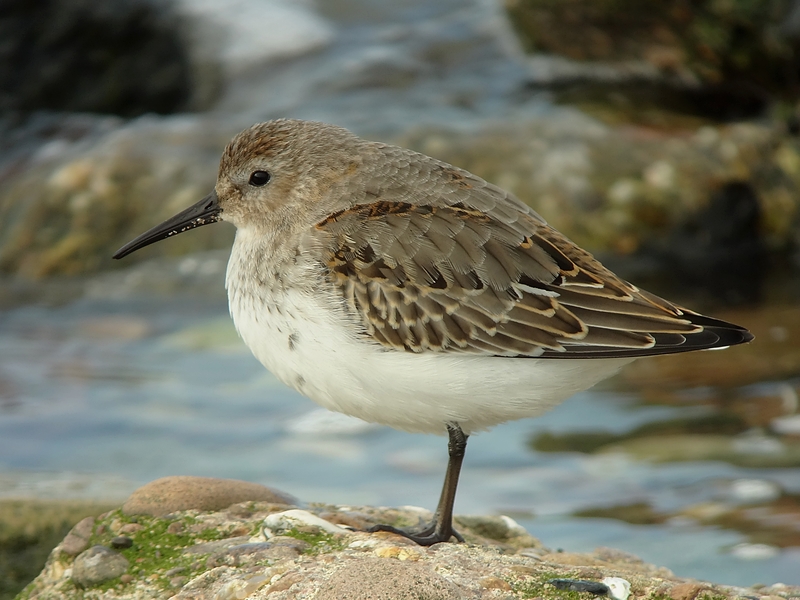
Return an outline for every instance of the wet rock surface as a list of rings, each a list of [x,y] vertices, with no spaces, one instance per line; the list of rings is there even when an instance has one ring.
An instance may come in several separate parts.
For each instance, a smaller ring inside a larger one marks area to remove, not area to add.
[[[602,547],[589,555],[548,550],[509,517],[456,517],[457,526],[467,540],[467,544],[438,544],[426,549],[392,533],[368,534],[358,530],[332,529],[336,523],[361,522],[366,524],[389,523],[403,527],[418,521],[419,511],[410,510],[313,504],[305,512],[329,525],[305,524],[276,535],[264,524],[275,521],[275,515],[302,512],[291,505],[244,501],[217,512],[192,510],[176,512],[164,518],[147,516],[132,517],[117,509],[98,517],[91,538],[92,547],[76,558],[64,551],[63,543],[53,551],[42,573],[21,593],[20,598],[72,598],[82,585],[88,594],[101,584],[104,598],[151,598],[169,594],[178,599],[291,598],[426,598],[448,600],[452,598],[570,598],[569,586],[553,580],[626,588],[630,583],[630,598],[668,597],[678,600],[695,597],[701,590],[712,598],[765,598],[773,594],[785,599],[800,596],[800,588],[787,586],[746,589],[677,579],[669,570],[645,563],[632,555]],[[115,552],[107,544],[123,529],[134,543]]]
[[[594,68],[594,80],[618,84],[623,81],[662,86],[651,91],[672,102],[673,107],[719,119],[741,118],[758,114],[766,105],[768,91],[791,96],[797,95],[798,12],[795,4],[781,0],[754,2],[733,0],[729,2],[672,0],[653,5],[631,0],[612,2],[537,0],[507,0],[505,4],[516,30],[529,50],[559,55],[574,61],[605,64],[607,68]],[[593,71],[583,68],[581,76],[591,78]],[[683,94],[675,93],[675,88],[683,88]]]
[[[602,255],[613,255],[629,277],[645,274],[653,279],[671,272],[677,280],[681,271],[695,273],[691,281],[710,288],[710,294],[733,303],[753,300],[765,275],[766,253],[790,253],[795,243],[798,206],[795,200],[800,173],[794,166],[800,150],[794,139],[777,129],[753,124],[709,126],[668,131],[632,125],[609,127],[587,119],[580,127],[573,121],[551,120],[547,123],[530,123],[516,128],[471,134],[410,133],[401,141],[414,148],[463,167],[514,192],[578,244]],[[747,292],[731,286],[730,271],[735,270],[748,288]],[[718,286],[708,273],[720,275]]]
[[[448,13],[419,34],[389,28],[370,42],[354,34],[346,12],[332,9],[329,17],[341,19],[340,44],[363,44],[353,56],[338,54],[331,30],[318,15],[278,3],[262,6],[244,1],[238,11],[217,12],[197,1],[176,1],[171,9],[184,23],[190,53],[207,52],[190,60],[201,71],[220,69],[226,83],[214,108],[200,114],[165,117],[148,116],[128,122],[84,114],[41,114],[0,121],[0,272],[31,277],[84,273],[113,268],[109,257],[123,242],[202,197],[213,185],[220,153],[232,135],[254,122],[278,116],[303,116],[345,124],[372,139],[405,144],[470,170],[516,193],[556,226],[589,250],[630,256],[641,251],[659,267],[706,248],[698,230],[712,226],[715,213],[743,210],[740,232],[749,234],[728,243],[731,232],[717,232],[714,243],[722,239],[724,256],[740,256],[745,264],[758,263],[763,254],[785,253],[797,246],[800,155],[795,138],[779,114],[758,122],[741,121],[724,125],[705,115],[688,116],[668,106],[656,110],[660,117],[639,119],[650,112],[645,101],[632,100],[620,111],[586,93],[563,100],[585,112],[545,106],[525,84],[525,70],[499,8],[470,6],[466,17]],[[129,260],[230,245],[232,230],[219,224],[144,250]],[[564,4],[544,2],[536,10],[561,23],[561,10],[571,14],[612,10],[576,1]],[[286,34],[265,41],[253,31],[247,16],[266,17]],[[450,108],[468,107],[472,120],[439,115],[439,96],[449,84],[453,89],[445,105]],[[641,39],[654,39],[651,30],[660,17],[670,20],[671,8],[663,7],[643,15],[648,24]],[[473,57],[484,70],[480,93],[460,79],[467,70],[475,78]],[[745,21],[742,3],[733,2],[723,29]],[[392,96],[391,111],[376,113],[388,88]],[[421,119],[387,118],[408,110]],[[416,107],[435,101],[429,118]],[[782,5],[767,19],[788,18]],[[273,69],[276,60],[289,56],[295,61]],[[219,26],[208,36],[201,35],[215,19]],[[598,36],[575,34],[589,45]],[[389,60],[389,54],[407,56],[407,62]],[[302,58],[334,43],[327,53]],[[400,83],[387,83],[399,69]],[[573,27],[575,19],[565,18],[564,27]],[[586,25],[597,34],[603,27]]]
[[[0,14],[0,35],[4,40],[0,53],[0,112],[43,110],[109,113],[128,117],[150,112],[165,114],[188,108],[192,93],[192,77],[188,54],[175,15],[158,8],[156,4],[143,0],[130,1],[116,0],[100,3],[83,2],[79,0],[48,0],[36,2],[8,0]]]

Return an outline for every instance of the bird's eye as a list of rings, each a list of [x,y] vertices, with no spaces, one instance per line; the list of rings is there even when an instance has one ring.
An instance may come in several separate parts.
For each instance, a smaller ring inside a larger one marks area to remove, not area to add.
[[[249,184],[258,187],[262,186],[269,182],[271,178],[270,172],[259,170],[253,172],[250,176],[249,180]]]

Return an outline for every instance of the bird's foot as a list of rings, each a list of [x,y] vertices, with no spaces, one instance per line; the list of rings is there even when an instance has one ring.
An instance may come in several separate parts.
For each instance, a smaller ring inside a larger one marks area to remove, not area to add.
[[[414,530],[411,531],[397,528],[387,525],[376,525],[365,530],[366,532],[371,533],[383,531],[398,534],[416,543],[421,546],[430,546],[437,543],[448,542],[454,537],[458,542],[464,543],[464,538],[452,526],[442,527],[438,527],[435,521],[420,531]]]

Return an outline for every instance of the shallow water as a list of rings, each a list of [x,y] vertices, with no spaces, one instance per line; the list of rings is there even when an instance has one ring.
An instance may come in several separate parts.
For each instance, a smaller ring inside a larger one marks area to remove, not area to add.
[[[238,340],[228,317],[222,284],[225,254],[209,253],[187,258],[155,261],[65,286],[53,282],[39,292],[48,302],[14,304],[12,296],[0,316],[0,487],[2,496],[124,498],[135,486],[161,476],[179,474],[241,478],[281,488],[306,501],[358,504],[435,506],[447,458],[444,438],[402,433],[328,413],[273,379]],[[703,412],[699,407],[643,406],[635,393],[614,391],[614,386],[579,394],[542,418],[511,423],[471,438],[456,507],[458,513],[510,513],[549,547],[586,551],[600,545],[617,547],[674,570],[677,574],[733,584],[800,583],[800,551],[791,547],[757,559],[743,559],[730,550],[748,539],[733,531],[702,526],[683,518],[656,525],[632,525],[610,519],[580,519],[571,515],[576,510],[646,501],[666,511],[719,498],[730,482],[744,478],[775,481],[787,492],[800,493],[800,468],[748,469],[721,462],[699,461],[653,464],[620,452],[596,454],[534,452],[527,443],[533,433],[593,430],[628,431],[644,423]]]

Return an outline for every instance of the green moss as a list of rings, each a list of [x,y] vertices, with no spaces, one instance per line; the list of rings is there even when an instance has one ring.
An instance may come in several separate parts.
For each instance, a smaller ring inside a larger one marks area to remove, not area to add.
[[[530,579],[512,586],[514,592],[522,598],[540,598],[550,600],[585,600],[590,595],[583,593],[566,590],[560,590],[548,582],[554,579],[561,579],[565,578],[565,573],[549,572],[545,572],[537,574]]]
[[[673,600],[669,595],[662,593],[658,593],[652,592],[647,596],[646,600]]]
[[[210,541],[214,541],[219,540],[224,538],[223,534],[218,529],[214,528],[205,529],[196,535],[197,540]]]
[[[199,522],[191,517],[183,518],[184,531],[173,533],[167,530],[174,521],[143,516],[130,517],[118,510],[110,514],[104,521],[105,529],[101,534],[97,534],[98,527],[90,538],[90,545],[101,544],[110,547],[112,539],[118,535],[108,526],[115,521],[126,523],[137,523],[143,527],[141,530],[124,534],[133,540],[133,545],[129,548],[117,550],[130,561],[130,566],[127,572],[133,576],[134,581],[154,574],[158,576],[152,583],[163,588],[168,587],[170,578],[163,575],[166,571],[178,567],[185,567],[183,574],[191,574],[193,564],[197,563],[198,555],[186,555],[184,550],[200,541],[209,541],[223,538],[222,533],[212,528],[206,529],[197,534],[188,532],[188,527]],[[99,585],[96,589],[104,590],[123,585],[118,578]]]
[[[723,594],[717,593],[709,593],[707,592],[700,595],[696,600],[729,600],[729,598]]]

